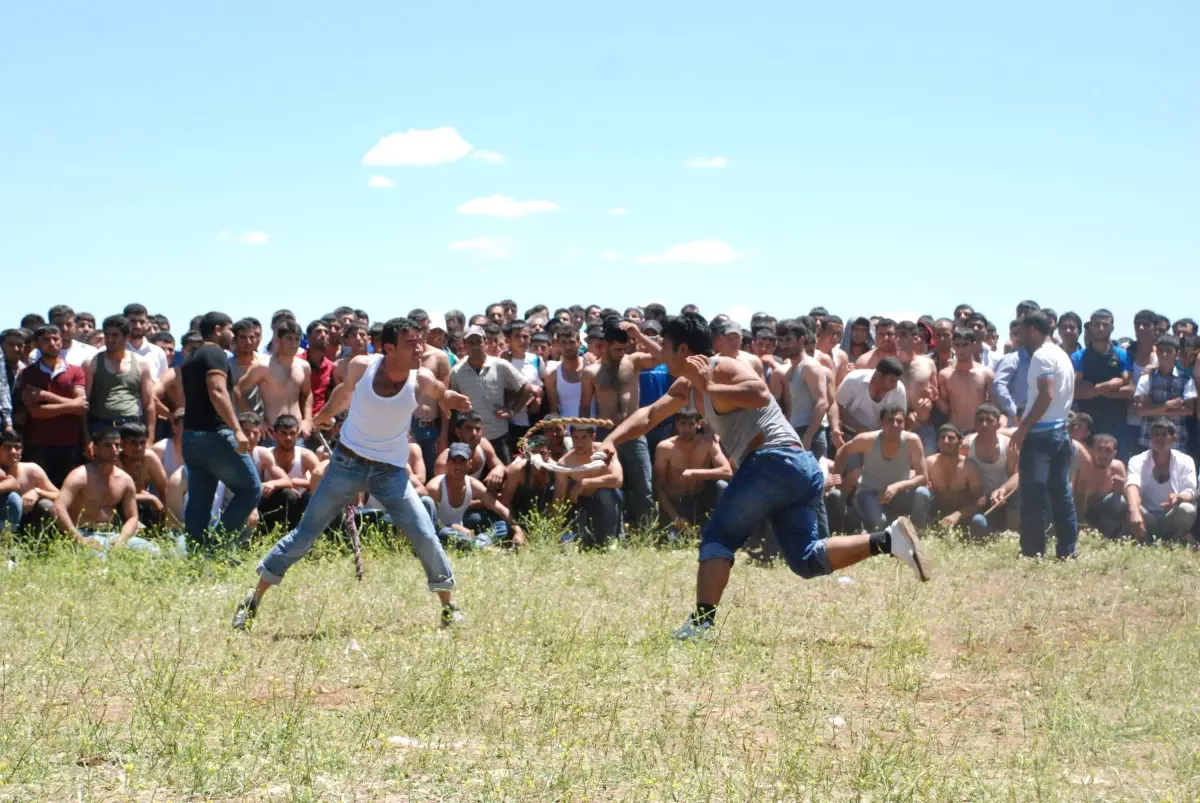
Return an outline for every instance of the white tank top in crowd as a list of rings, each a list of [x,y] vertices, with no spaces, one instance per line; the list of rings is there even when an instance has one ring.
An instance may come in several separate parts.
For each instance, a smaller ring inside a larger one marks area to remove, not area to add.
[[[566,417],[575,417],[579,415],[579,408],[581,397],[581,380],[573,383],[566,380],[560,362],[556,370],[556,384],[560,410],[559,415]],[[582,373],[583,367],[581,363],[580,372]]]
[[[465,483],[464,499],[461,505],[455,506],[450,503],[450,492],[444,475],[440,483],[440,497],[437,502],[436,507],[438,522],[443,525],[462,524],[466,512],[472,500],[472,486],[469,480]]]
[[[401,468],[407,468],[409,449],[409,429],[413,413],[417,406],[417,366],[412,368],[405,383],[393,397],[381,397],[373,390],[373,381],[384,359],[383,355],[375,355],[353,390],[348,416],[341,429],[340,440],[349,449],[361,457]]]

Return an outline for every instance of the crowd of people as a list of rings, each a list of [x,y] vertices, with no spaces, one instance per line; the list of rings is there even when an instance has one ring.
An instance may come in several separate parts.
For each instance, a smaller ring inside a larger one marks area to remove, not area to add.
[[[350,508],[325,511],[313,521],[376,520],[390,523],[412,539],[435,591],[448,574],[440,548],[418,543],[413,516],[427,517],[439,545],[467,549],[524,543],[523,521],[534,513],[566,512],[565,539],[588,549],[622,538],[630,526],[654,527],[668,540],[707,521],[742,460],[709,424],[722,414],[690,402],[598,460],[612,431],[668,394],[675,383],[661,337],[671,318],[659,303],[624,309],[519,307],[506,299],[478,314],[409,312],[404,326],[371,320],[364,310],[344,307],[304,325],[281,309],[267,323],[213,313],[193,319],[178,341],[167,319],[136,303],[102,319],[61,304],[3,331],[0,379],[0,496],[6,499],[4,526],[18,535],[54,527],[88,548],[214,549],[259,527],[283,529],[306,543],[272,551],[264,577],[281,573],[321,532],[301,525],[320,485],[331,481],[341,444],[378,442],[366,423],[405,410],[405,467],[397,485],[356,486]],[[1024,555],[1043,554],[1050,523],[1059,557],[1073,556],[1080,524],[1108,536],[1195,543],[1197,423],[1193,372],[1200,349],[1196,323],[1139,311],[1130,337],[1116,340],[1112,312],[1058,314],[1027,300],[1003,329],[966,304],[942,318],[839,317],[819,307],[792,319],[757,313],[745,326],[723,314],[706,321],[712,354],[738,361],[763,383],[822,474],[821,535],[880,531],[903,515],[918,529],[935,525],[980,537],[1017,529]],[[373,413],[345,419],[356,382],[383,383],[367,356],[406,346],[409,331],[421,380],[366,397]],[[750,548],[768,557],[778,550],[770,521],[751,535]],[[418,500],[396,521],[400,496]],[[367,468],[389,463],[356,453]],[[693,321],[700,311],[688,305],[679,314]]]

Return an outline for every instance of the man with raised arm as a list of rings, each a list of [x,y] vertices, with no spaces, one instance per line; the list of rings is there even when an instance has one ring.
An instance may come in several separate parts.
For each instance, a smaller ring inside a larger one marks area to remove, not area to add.
[[[619,445],[638,436],[689,404],[703,412],[704,419],[738,469],[702,530],[695,609],[674,636],[682,640],[704,635],[714,626],[717,606],[727,585],[736,550],[767,520],[771,521],[781,551],[790,568],[804,578],[826,575],[877,554],[891,554],[906,563],[922,581],[928,580],[932,571],[912,523],[901,516],[885,530],[861,535],[818,538],[818,520],[824,480],[817,460],[804,448],[763,381],[750,367],[736,360],[713,356],[711,334],[707,321],[697,313],[685,313],[664,325],[662,353],[671,375],[679,377],[664,398],[629,415],[601,444],[610,461]]]
[[[330,427],[342,411],[350,411],[340,430],[340,440],[298,526],[282,538],[256,567],[260,578],[257,588],[240,603],[233,619],[234,629],[244,629],[256,613],[263,596],[271,586],[279,584],[290,567],[303,557],[330,523],[362,492],[369,492],[384,506],[394,525],[407,535],[424,569],[430,591],[438,593],[442,606],[440,621],[444,627],[463,619],[453,602],[454,576],[441,544],[408,474],[409,432],[419,393],[440,402],[444,416],[452,410],[470,410],[470,401],[465,395],[449,390],[420,364],[425,345],[420,327],[408,318],[395,318],[384,323],[381,354],[356,357],[347,368],[346,381],[338,386],[313,424],[322,429]]]

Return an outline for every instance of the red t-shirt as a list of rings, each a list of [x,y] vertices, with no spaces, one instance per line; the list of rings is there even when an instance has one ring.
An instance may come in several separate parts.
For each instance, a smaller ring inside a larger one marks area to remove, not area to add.
[[[319,367],[312,370],[311,385],[313,397],[313,404],[312,411],[315,416],[326,404],[331,386],[332,386],[335,363],[326,357],[322,357]]]
[[[69,414],[44,419],[28,418],[23,439],[27,445],[50,446],[73,446],[79,444],[81,433],[81,416]],[[39,362],[25,368],[21,374],[21,383],[68,399],[75,398],[74,388],[86,388],[86,380],[83,368],[60,363],[61,370],[53,377]]]

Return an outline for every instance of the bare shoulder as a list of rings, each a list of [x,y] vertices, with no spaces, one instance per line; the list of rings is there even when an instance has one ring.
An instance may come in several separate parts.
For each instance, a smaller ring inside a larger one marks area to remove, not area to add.
[[[735,358],[722,357],[719,357],[713,371],[714,376],[722,380],[734,382],[746,379],[762,378],[749,361]],[[746,355],[751,357],[754,355]]]

